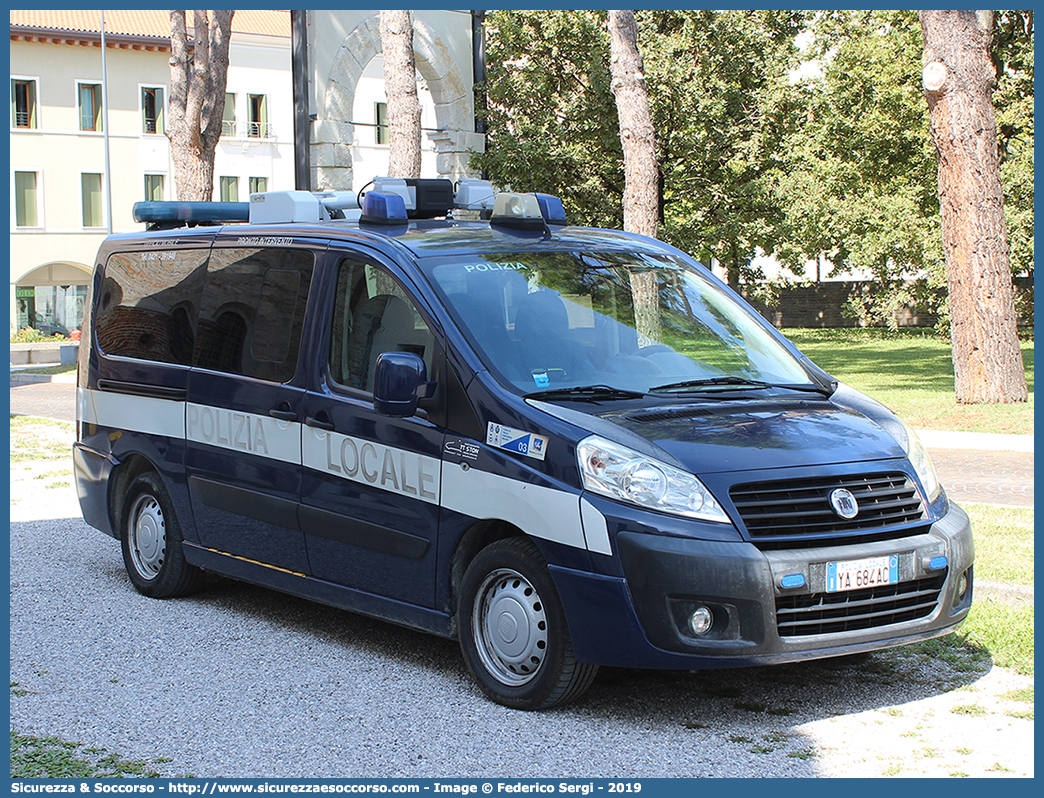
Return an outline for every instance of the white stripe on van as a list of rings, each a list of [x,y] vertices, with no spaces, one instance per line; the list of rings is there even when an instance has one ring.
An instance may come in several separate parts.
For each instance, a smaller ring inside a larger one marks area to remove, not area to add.
[[[605,516],[590,503],[586,498],[582,498],[580,504],[580,511],[587,547],[594,552],[611,556],[612,553]]]
[[[304,466],[321,472],[434,504],[439,504],[441,460],[388,446],[376,442],[312,428],[302,431],[302,453]]]
[[[78,389],[78,420],[107,427],[196,442],[244,452],[305,467],[434,504],[440,503],[446,508],[476,519],[502,519],[535,537],[607,555],[612,554],[604,515],[579,494],[523,482],[473,468],[468,469],[379,443],[311,429],[307,430],[299,423],[179,401],[82,389]]]
[[[583,549],[587,547],[581,522],[579,495],[555,489],[525,483],[472,468],[465,470],[459,466],[444,464],[442,484],[442,505],[448,509],[479,519],[501,519],[511,523],[530,535]]]
[[[295,422],[280,421],[273,417],[190,403],[186,403],[186,438],[194,442],[208,444],[219,448],[243,451],[271,459],[292,464],[301,464],[301,425]]]
[[[78,388],[78,419],[89,423],[121,430],[132,430],[138,432],[179,439],[185,439],[185,402],[181,401]]]

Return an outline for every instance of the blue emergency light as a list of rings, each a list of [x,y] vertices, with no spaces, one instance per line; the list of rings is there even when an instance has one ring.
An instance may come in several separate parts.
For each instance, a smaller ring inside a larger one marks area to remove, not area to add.
[[[143,201],[134,203],[132,210],[133,217],[136,222],[145,222],[150,228],[204,225],[218,225],[226,223],[248,222],[250,205],[244,202],[199,202],[165,201]]]
[[[370,191],[363,197],[360,221],[364,223],[386,225],[396,225],[408,223],[407,209],[403,197],[397,194],[386,194]]]
[[[541,193],[537,193],[536,196],[541,213],[544,219],[548,224],[561,225],[566,225],[567,221],[563,203],[560,198],[555,196]]]

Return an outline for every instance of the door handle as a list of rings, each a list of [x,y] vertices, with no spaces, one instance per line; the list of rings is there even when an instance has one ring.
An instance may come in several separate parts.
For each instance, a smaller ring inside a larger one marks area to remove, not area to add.
[[[334,424],[328,418],[325,412],[321,413],[322,418],[309,416],[306,416],[305,423],[308,426],[328,431],[334,430]]]
[[[298,417],[297,413],[292,411],[277,408],[269,410],[269,415],[279,420],[290,422],[296,421]]]

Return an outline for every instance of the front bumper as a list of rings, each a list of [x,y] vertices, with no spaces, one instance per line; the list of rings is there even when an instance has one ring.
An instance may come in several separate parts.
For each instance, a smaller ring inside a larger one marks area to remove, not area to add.
[[[552,572],[564,603],[575,652],[582,661],[616,666],[685,669],[779,663],[876,650],[943,635],[963,621],[971,607],[974,549],[968,516],[953,504],[945,516],[923,533],[900,539],[818,548],[763,551],[746,542],[709,541],[623,530],[615,538],[625,578],[598,575],[552,566]],[[898,557],[898,584],[847,593],[826,593],[826,563],[889,555]],[[709,607],[715,619],[710,631],[698,638],[688,629],[688,616],[699,606]],[[782,577],[801,574],[805,584],[784,589]],[[939,568],[940,557],[946,557],[946,567]],[[967,578],[958,594],[961,575]]]

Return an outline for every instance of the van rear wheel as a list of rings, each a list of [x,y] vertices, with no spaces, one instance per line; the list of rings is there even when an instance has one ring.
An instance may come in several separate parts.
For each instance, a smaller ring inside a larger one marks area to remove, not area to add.
[[[480,552],[468,568],[461,585],[458,613],[462,652],[470,670],[485,693],[496,702],[518,709],[537,710],[574,700],[587,690],[597,673],[597,666],[578,662],[575,657],[559,597],[539,549],[527,538],[513,538],[495,542]]]
[[[183,554],[181,529],[169,496],[158,475],[153,472],[146,472],[135,478],[125,495],[121,525],[121,543],[126,570],[133,585],[142,594],[156,598],[168,598],[186,595],[196,590],[202,582],[203,572],[186,561]]]

